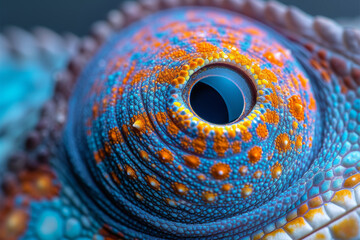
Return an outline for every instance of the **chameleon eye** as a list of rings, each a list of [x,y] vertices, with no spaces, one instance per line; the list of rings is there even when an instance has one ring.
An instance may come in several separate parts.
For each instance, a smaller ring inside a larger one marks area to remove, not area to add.
[[[152,25],[142,21],[131,30],[114,35],[85,68],[74,91],[74,99],[69,106],[69,119],[65,132],[64,144],[68,151],[71,167],[89,175],[116,206],[124,211],[118,211],[120,226],[129,225],[127,219],[143,214],[155,216],[163,220],[181,224],[206,223],[210,212],[213,220],[224,220],[251,210],[283,190],[303,175],[312,161],[311,149],[303,149],[305,144],[310,145],[315,132],[316,106],[307,74],[285,46],[274,37],[242,18],[208,10],[197,11],[195,19],[192,11],[183,10],[174,20],[169,12],[153,16]],[[205,18],[209,14],[216,14],[211,26],[196,19]],[[255,33],[251,45],[242,44],[242,40],[250,38],[249,27]],[[130,228],[136,227],[138,223],[132,223]],[[187,22],[186,29],[182,24],[183,20]],[[233,20],[238,23],[234,29]],[[97,188],[94,184],[92,191]]]
[[[306,73],[288,49],[274,37],[242,18],[208,10],[196,11],[196,19],[191,11],[183,10],[174,20],[169,11],[153,16],[152,25],[142,21],[131,30],[114,35],[85,68],[78,82],[69,110],[69,119],[64,140],[65,147],[69,149],[72,168],[85,170],[102,188],[121,211],[121,219],[126,219],[142,209],[147,213],[162,219],[182,223],[206,223],[210,212],[213,220],[222,220],[247,212],[283,190],[303,175],[312,161],[311,149],[303,149],[305,144],[310,145],[315,132],[316,108],[311,86]],[[204,18],[210,14],[216,14],[211,26],[197,19]],[[250,45],[242,44],[242,40],[251,38],[247,31],[256,32]],[[185,30],[182,21],[187,22]],[[233,20],[238,23],[234,29]],[[129,40],[135,44],[128,44]]]
[[[267,21],[276,22],[276,31],[238,14],[214,8],[178,8],[154,14],[113,33],[122,17],[114,12],[110,13],[111,26],[101,22],[95,33],[96,39],[86,39],[64,74],[59,74],[54,99],[45,107],[36,130],[26,140],[27,155],[19,155],[9,161],[17,172],[16,180],[10,175],[3,186],[9,196],[2,202],[0,190],[0,238],[10,232],[10,237],[23,233],[27,226],[31,227],[22,238],[61,239],[66,225],[66,238],[157,239],[301,239],[309,237],[317,231],[325,236],[345,239],[358,238],[359,219],[355,212],[359,207],[360,185],[359,141],[360,129],[360,75],[358,51],[355,33],[344,31],[344,39],[339,34],[342,30],[320,17],[313,23],[290,7],[287,11],[272,1],[268,4],[244,0],[243,13],[253,13]],[[68,96],[73,79],[77,79],[70,100]],[[134,14],[141,5],[134,4],[128,13]],[[182,1],[165,1],[173,6]],[[230,7],[238,1],[224,1]],[[80,72],[80,65],[89,59],[86,65]],[[208,1],[219,6],[221,1]],[[348,234],[343,229],[356,229]],[[27,165],[22,171],[18,165]],[[205,1],[184,1],[198,3]]]
[[[228,124],[239,120],[245,115],[249,113],[255,104],[256,98],[256,92],[255,85],[246,72],[234,66],[227,64],[211,64],[200,69],[191,75],[188,85],[185,89],[190,89],[184,95],[189,97],[187,100],[193,110],[199,117],[208,122],[216,124]]]

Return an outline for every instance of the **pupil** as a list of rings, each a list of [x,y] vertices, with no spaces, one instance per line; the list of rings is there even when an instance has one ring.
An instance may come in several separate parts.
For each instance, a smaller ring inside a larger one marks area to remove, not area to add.
[[[227,124],[236,120],[241,116],[245,109],[245,98],[241,88],[245,86],[249,88],[248,80],[241,74],[232,67],[227,67],[222,64],[202,68],[192,76],[198,81],[193,86],[190,92],[190,96],[189,100],[192,108],[195,113],[204,120],[214,124]]]

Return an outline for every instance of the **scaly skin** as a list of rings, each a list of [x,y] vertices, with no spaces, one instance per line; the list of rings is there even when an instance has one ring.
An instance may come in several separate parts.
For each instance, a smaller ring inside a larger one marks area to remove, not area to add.
[[[20,171],[7,192],[0,213],[0,239],[190,239],[297,239],[305,237],[309,239],[359,239],[360,219],[357,212],[360,201],[359,175],[360,93],[360,69],[355,62],[341,58],[334,52],[304,38],[286,38],[262,24],[238,14],[218,9],[204,8],[182,8],[155,14],[111,36],[82,71],[70,100],[66,124],[50,162]],[[224,125],[211,124],[198,117],[189,106],[188,93],[194,83],[194,72],[214,63],[230,65],[246,74],[257,90],[249,95],[256,97],[255,106],[234,122]]]

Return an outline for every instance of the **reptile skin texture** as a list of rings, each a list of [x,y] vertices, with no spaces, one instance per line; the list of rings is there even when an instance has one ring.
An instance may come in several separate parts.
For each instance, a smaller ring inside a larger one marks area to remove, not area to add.
[[[310,30],[299,12],[289,16],[292,28],[286,30],[279,11],[272,14],[270,8],[283,9],[275,5],[266,5],[273,22],[262,19],[259,6],[247,2],[247,10],[236,11],[234,7],[209,7],[205,6],[179,7],[161,11],[149,10],[152,14],[130,22],[123,28],[116,28],[116,14],[91,38],[86,39],[63,72],[58,74],[53,98],[44,105],[37,124],[27,137],[23,149],[7,159],[8,169],[1,178],[3,187],[0,197],[0,239],[68,239],[275,239],[279,240],[304,239],[360,239],[360,65],[360,35],[355,35],[346,44],[336,33],[339,27],[320,18]],[[228,112],[227,118],[215,123],[208,116],[218,120],[217,106],[213,102],[215,95],[207,99],[204,105],[196,111],[194,91],[201,81],[221,90],[213,77],[231,85],[223,96]],[[72,49],[60,53],[67,60]],[[235,100],[230,96],[237,91],[242,94]],[[320,33],[313,38],[313,31]],[[57,62],[53,66],[65,65]]]

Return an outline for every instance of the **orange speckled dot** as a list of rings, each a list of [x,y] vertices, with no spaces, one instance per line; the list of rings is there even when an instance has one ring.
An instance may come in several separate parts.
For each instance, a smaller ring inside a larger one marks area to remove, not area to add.
[[[194,169],[198,168],[201,162],[200,161],[199,157],[198,157],[194,155],[183,155],[182,157],[185,162],[185,165],[189,167]]]
[[[215,179],[219,180],[223,180],[229,177],[231,170],[230,166],[228,164],[220,163],[216,163],[211,167],[210,172]]]
[[[3,224],[1,224],[0,229],[0,238],[3,239],[16,239],[26,231],[28,223],[29,217],[27,211],[26,211],[22,209],[15,209],[7,214],[7,217],[5,214],[5,218]]]
[[[143,160],[147,160],[148,161],[149,160],[149,156],[147,152],[143,150],[141,150],[139,154],[140,154],[140,156]]]
[[[246,175],[248,171],[248,167],[246,166],[241,166],[239,169],[239,173],[243,176],[245,176]]]
[[[187,77],[189,75],[188,71],[182,70],[181,70],[179,74],[181,77]]]
[[[248,197],[252,194],[253,190],[253,188],[249,185],[245,185],[241,190],[241,195],[244,199]]]
[[[310,98],[308,108],[311,110],[315,110],[316,108],[316,104],[315,100],[313,96],[310,96]]]
[[[210,43],[206,42],[198,42],[200,43],[196,43],[195,47],[197,51],[198,52],[202,53],[203,52],[215,52],[217,51],[217,47],[214,45]]]
[[[262,171],[260,170],[258,170],[254,172],[253,177],[253,178],[258,179],[260,179],[262,175]]]
[[[182,142],[180,143],[183,148],[185,149],[189,149],[189,148],[191,145],[191,141],[189,137],[186,136],[182,137],[180,141]]]
[[[161,162],[164,163],[172,163],[174,159],[172,152],[169,150],[164,148],[164,149],[161,150],[157,152],[158,157]]]
[[[118,144],[123,141],[121,134],[118,128],[119,127],[115,127],[111,129],[110,129],[108,134],[109,136],[109,141],[113,144]]]
[[[272,166],[271,171],[271,175],[273,179],[276,179],[280,177],[282,173],[282,168],[281,164],[280,164],[277,162]]]
[[[134,193],[136,198],[141,201],[145,200],[144,199],[142,195],[140,193],[136,192]]]
[[[298,74],[297,77],[298,77],[301,84],[303,88],[306,88],[307,87],[308,79],[304,78],[305,77],[301,74]]]
[[[296,137],[295,143],[295,147],[297,150],[301,150],[302,146],[303,137],[299,135],[299,136]]]
[[[221,186],[223,187],[221,189],[226,192],[230,191],[233,187],[233,185],[228,183]]]
[[[270,62],[279,66],[280,67],[284,66],[283,65],[283,64],[276,56],[276,55],[269,51],[266,52],[262,55]]]
[[[262,155],[262,151],[261,147],[257,146],[255,146],[249,150],[248,155],[249,160],[251,164],[255,164],[261,159]]]
[[[303,121],[304,119],[304,108],[302,103],[301,100],[300,96],[296,95],[295,95],[291,97],[290,96],[288,106],[289,110],[293,117],[294,117],[299,121]]]
[[[176,194],[184,196],[187,195],[188,191],[189,191],[188,187],[184,184],[176,182],[172,184],[172,187],[174,191]]]
[[[279,99],[275,91],[274,93],[272,93],[268,95],[265,96],[265,97],[268,103],[269,101],[274,108],[278,108],[279,104]]]
[[[232,150],[234,154],[236,153],[240,153],[241,149],[241,142],[239,141],[234,141],[232,144]]]
[[[183,84],[185,82],[185,78],[181,76],[180,75],[177,79],[177,81],[179,84]]]
[[[150,187],[155,190],[159,191],[160,189],[160,182],[154,177],[150,176],[146,176],[145,179]]]
[[[267,110],[268,111],[264,114],[265,120],[266,122],[272,124],[278,124],[279,120],[279,117],[277,113],[275,112],[277,111],[273,111]]]
[[[170,84],[173,79],[177,76],[180,70],[179,69],[165,68],[163,71],[159,72],[158,78],[157,78],[156,82],[160,84],[164,84],[165,83]]]
[[[256,132],[258,136],[262,139],[264,139],[268,137],[268,130],[266,126],[266,124],[259,124],[256,129]]]
[[[167,131],[172,135],[177,135],[179,131],[179,128],[171,121],[168,122]]]
[[[202,58],[197,58],[196,61],[198,65],[198,66],[202,66],[205,62]]]
[[[298,127],[298,123],[295,121],[294,120],[292,124],[293,130],[296,130]]]
[[[249,142],[252,138],[252,134],[247,130],[242,130],[244,131],[241,131],[242,136],[242,140],[245,142]]]
[[[110,173],[112,178],[117,184],[121,184],[121,183],[118,177],[115,172],[112,172]]]
[[[132,126],[135,130],[141,134],[143,134],[144,133],[146,129],[145,125],[145,121],[142,119],[139,118],[137,119],[133,122]]]
[[[204,138],[200,137],[197,138],[192,141],[192,145],[193,147],[195,152],[201,154],[205,151],[206,147],[206,142]]]
[[[99,104],[97,103],[95,103],[92,108],[92,115],[93,119],[97,118],[99,114]]]
[[[166,122],[166,113],[162,112],[158,112],[156,115],[156,117],[157,121],[161,124],[165,124]]]
[[[172,199],[166,198],[165,201],[167,204],[173,207],[176,207],[177,206],[177,202]]]
[[[94,153],[94,158],[96,162],[96,163],[100,163],[105,157],[104,150],[100,149],[99,151],[95,152]]]
[[[129,135],[129,131],[126,125],[124,125],[126,124],[122,125],[122,130],[125,136],[128,136]]]
[[[104,148],[105,152],[107,155],[107,156],[111,155],[112,150],[111,145],[107,142],[105,142]]]
[[[125,170],[126,174],[129,178],[134,180],[137,179],[137,175],[135,170],[130,166],[129,165],[125,165]]]
[[[217,195],[217,194],[210,191],[204,191],[202,194],[202,199],[207,203],[211,203],[215,202]]]
[[[236,137],[236,129],[234,128],[228,128],[227,131],[229,138],[233,139],[234,138]]]
[[[229,147],[229,143],[227,139],[225,137],[221,136],[222,137],[215,137],[214,142],[213,148],[214,150],[218,155],[219,156],[224,156],[225,152],[227,151]]]
[[[202,181],[206,180],[206,176],[204,174],[200,174],[196,177],[201,181]]]
[[[259,78],[262,79],[268,80],[275,83],[278,81],[276,75],[271,71],[265,68],[265,69],[262,70],[259,75]]]
[[[278,135],[275,141],[275,146],[277,150],[281,153],[286,153],[291,147],[291,143],[288,134],[284,133]]]

